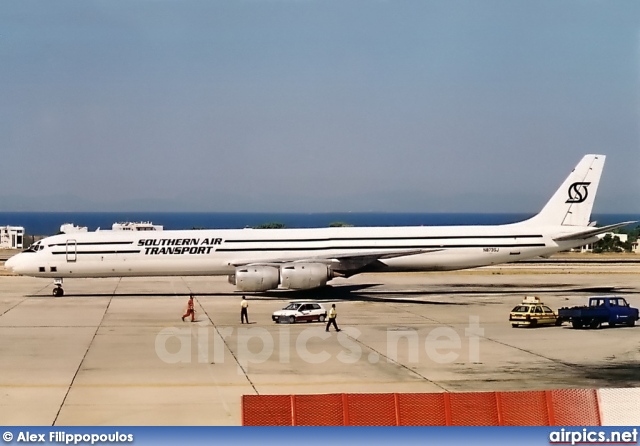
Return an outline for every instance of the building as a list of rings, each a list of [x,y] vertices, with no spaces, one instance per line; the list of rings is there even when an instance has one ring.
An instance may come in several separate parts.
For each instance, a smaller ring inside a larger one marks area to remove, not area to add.
[[[155,225],[151,222],[120,222],[112,224],[112,231],[163,231],[163,225]],[[88,228],[85,226],[78,226],[72,223],[66,223],[60,226],[60,232],[69,234],[71,233],[88,232]],[[101,230],[98,227],[96,231]]]
[[[627,242],[628,238],[628,234],[621,234],[609,232],[602,235],[604,236],[609,235],[613,238],[618,238],[620,242]],[[574,249],[573,251],[584,252],[592,252],[593,248],[593,244],[589,244],[583,246],[579,248]]]
[[[112,230],[131,231],[163,231],[163,225],[155,225],[151,222],[147,222],[130,222],[114,223],[112,226]]]
[[[71,233],[84,232],[88,232],[88,228],[75,225],[72,223],[66,223],[62,225],[61,224],[60,231],[61,233],[65,233],[67,234]]]
[[[0,249],[23,249],[24,227],[16,226],[0,226]]]

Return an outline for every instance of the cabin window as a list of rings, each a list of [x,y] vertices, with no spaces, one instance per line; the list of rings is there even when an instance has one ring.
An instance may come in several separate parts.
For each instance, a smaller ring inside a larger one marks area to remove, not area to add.
[[[45,273],[44,272],[46,271],[45,267],[39,267],[39,272]]]
[[[53,272],[57,272],[57,268],[56,266],[52,266],[51,268],[50,266],[50,271]]]

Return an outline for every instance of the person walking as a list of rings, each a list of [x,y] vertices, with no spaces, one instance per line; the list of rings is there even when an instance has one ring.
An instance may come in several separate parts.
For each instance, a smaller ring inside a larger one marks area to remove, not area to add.
[[[335,304],[332,304],[332,306],[328,314],[328,321],[326,327],[326,332],[329,332],[330,325],[333,324],[334,327],[337,332],[341,331],[338,327],[336,323],[337,313],[335,306]]]
[[[191,322],[195,322],[195,315],[194,302],[194,298],[193,294],[190,294],[190,297],[188,301],[186,312],[182,317],[182,320],[184,323],[185,317],[191,316]]]
[[[243,325],[245,322],[244,323],[245,319],[247,324],[249,324],[248,317],[248,302],[245,297],[246,296],[242,296],[241,307],[241,322]]]

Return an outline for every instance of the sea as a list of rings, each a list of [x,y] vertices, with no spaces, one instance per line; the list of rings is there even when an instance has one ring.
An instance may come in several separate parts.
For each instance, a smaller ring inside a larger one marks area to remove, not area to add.
[[[268,223],[281,223],[288,228],[328,227],[333,223],[340,222],[359,227],[382,226],[432,226],[455,225],[489,225],[513,223],[529,218],[534,214],[516,213],[394,213],[372,212],[312,213],[218,213],[214,212],[192,213],[168,212],[0,212],[0,226],[21,226],[25,228],[25,234],[43,236],[58,234],[61,225],[69,223],[87,227],[92,231],[98,229],[110,229],[115,222],[149,222],[163,226],[165,230],[206,229],[241,228],[252,227]],[[599,226],[626,221],[640,221],[640,214],[593,214],[592,218]]]

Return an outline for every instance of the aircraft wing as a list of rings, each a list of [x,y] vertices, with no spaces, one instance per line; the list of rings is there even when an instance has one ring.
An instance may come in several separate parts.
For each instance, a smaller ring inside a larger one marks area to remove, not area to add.
[[[272,259],[265,260],[265,259],[250,261],[234,262],[231,264],[235,266],[258,265],[264,265],[277,266],[283,263],[293,263],[308,262],[334,264],[339,262],[340,266],[335,269],[346,270],[355,270],[366,266],[378,260],[442,251],[442,247],[437,249],[420,249],[388,251],[337,254],[339,255],[322,256],[292,257]]]
[[[565,235],[554,238],[554,241],[563,241],[576,240],[587,239],[591,237],[611,231],[628,225],[637,222],[635,221],[627,221],[629,222],[624,222],[601,227],[595,228],[572,234]]]

